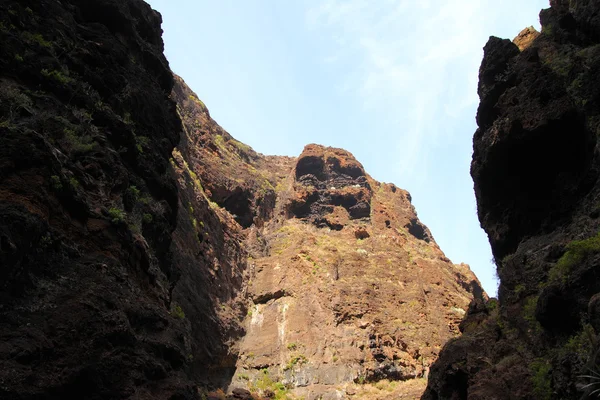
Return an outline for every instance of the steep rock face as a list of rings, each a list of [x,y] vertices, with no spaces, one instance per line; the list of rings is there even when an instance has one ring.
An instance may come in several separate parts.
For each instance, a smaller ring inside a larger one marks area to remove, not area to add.
[[[272,217],[275,205],[276,187],[292,166],[293,159],[285,157],[259,155],[248,146],[234,139],[211,118],[207,108],[185,84],[181,78],[176,77],[177,84],[173,92],[173,97],[178,103],[180,116],[184,122],[185,136],[177,149],[184,155],[189,169],[196,175],[196,179],[203,184],[202,190],[209,199],[226,210],[242,228],[247,228],[254,224],[259,226]]]
[[[236,326],[214,316],[214,298],[203,294],[212,283],[203,280],[212,261],[190,265],[187,224],[174,231],[189,206],[179,192],[169,157],[183,130],[170,94],[174,79],[163,54],[159,14],[140,0],[40,1],[3,1],[0,8],[0,242],[0,398],[4,399],[38,399],[197,398],[196,386],[213,359],[225,359],[227,345],[217,333]],[[208,250],[235,249],[220,230],[212,213],[206,217],[216,242]],[[220,293],[226,301],[240,285],[239,279]],[[201,312],[188,304],[193,301]]]
[[[357,397],[384,398],[391,396],[414,398],[422,394],[424,377],[443,344],[458,333],[458,324],[474,296],[484,302],[486,298],[477,280],[466,265],[452,265],[438,247],[428,229],[418,221],[409,193],[390,184],[379,183],[366,174],[361,164],[347,151],[313,144],[306,146],[298,158],[264,156],[234,139],[211,119],[205,106],[179,77],[172,96],[177,101],[185,132],[173,160],[188,177],[184,186],[194,186],[197,197],[207,200],[225,224],[244,237],[238,268],[246,277],[247,303],[240,307],[233,301],[221,303],[219,318],[235,325],[241,310],[245,317],[238,341],[232,340],[230,352],[237,355],[236,371],[229,388],[245,388],[265,396],[270,394],[302,396],[308,399]],[[406,385],[395,387],[397,381],[407,381]]]
[[[171,97],[177,102],[178,113],[184,124],[181,139],[170,160],[176,175],[179,196],[178,223],[173,235],[173,262],[181,276],[173,291],[173,299],[181,308],[191,327],[191,347],[188,360],[197,384],[205,388],[227,387],[236,368],[239,341],[245,333],[243,321],[248,311],[247,286],[250,279],[248,267],[248,249],[245,243],[248,233],[244,226],[259,226],[273,214],[277,168],[278,163],[286,164],[286,158],[260,156],[233,138],[211,119],[205,106],[177,75]]]
[[[597,139],[600,129],[599,107],[600,93],[600,5],[593,1],[557,1],[540,13],[542,32],[524,31],[514,42],[492,37],[485,47],[478,90],[481,101],[477,115],[478,129],[474,137],[474,152],[471,171],[475,184],[479,218],[490,239],[500,278],[499,304],[473,303],[461,327],[463,337],[446,345],[433,369],[424,399],[524,399],[584,398],[598,387],[597,378],[592,379],[592,386],[584,387],[590,380],[583,375],[598,374],[597,346],[599,329],[595,294],[600,291],[597,269],[600,251],[598,232],[599,165]]]

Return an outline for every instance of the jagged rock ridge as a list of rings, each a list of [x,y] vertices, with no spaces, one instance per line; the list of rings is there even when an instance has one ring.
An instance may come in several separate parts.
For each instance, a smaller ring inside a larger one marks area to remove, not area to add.
[[[480,71],[479,94],[481,101],[477,116],[478,129],[474,137],[474,150],[471,172],[475,183],[479,220],[489,236],[500,279],[499,303],[473,303],[465,320],[461,325],[462,337],[449,343],[432,369],[428,387],[423,399],[587,399],[598,386],[597,377],[591,380],[584,375],[598,375],[598,320],[597,295],[600,291],[597,269],[600,251],[599,241],[598,180],[599,165],[597,137],[600,132],[599,104],[600,96],[600,5],[595,1],[556,1],[540,13],[542,33],[527,28],[513,42],[492,37],[486,45]]]

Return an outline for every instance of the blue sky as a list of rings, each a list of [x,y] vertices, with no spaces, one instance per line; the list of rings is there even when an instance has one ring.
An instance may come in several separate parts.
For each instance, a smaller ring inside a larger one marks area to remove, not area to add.
[[[548,0],[376,0],[256,0],[252,1],[230,0],[149,0],[152,6],[162,13],[166,55],[174,72],[182,76],[208,107],[213,118],[234,137],[264,154],[298,156],[305,144],[314,143],[344,148],[352,152],[374,179],[394,183],[410,192],[419,217],[430,229],[441,248],[452,261],[469,263],[490,295],[496,294],[495,269],[486,235],[479,226],[469,168],[478,99],[476,89],[482,49],[490,35],[513,39],[521,29],[531,25],[539,29],[538,13],[548,6]]]

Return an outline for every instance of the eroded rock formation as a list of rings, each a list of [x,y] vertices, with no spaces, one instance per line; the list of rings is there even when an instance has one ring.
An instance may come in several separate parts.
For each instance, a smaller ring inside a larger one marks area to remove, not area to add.
[[[480,72],[479,93],[481,101],[477,116],[478,129],[474,137],[474,152],[471,171],[475,184],[479,218],[490,239],[500,278],[499,303],[473,303],[465,320],[461,325],[462,337],[446,345],[434,367],[424,399],[580,399],[598,388],[598,378],[585,378],[599,373],[597,355],[599,326],[595,296],[600,290],[598,263],[600,252],[598,199],[600,194],[597,138],[600,127],[600,5],[595,1],[558,1],[551,1],[551,8],[541,11],[542,33],[525,30],[514,42],[492,37],[485,47]]]

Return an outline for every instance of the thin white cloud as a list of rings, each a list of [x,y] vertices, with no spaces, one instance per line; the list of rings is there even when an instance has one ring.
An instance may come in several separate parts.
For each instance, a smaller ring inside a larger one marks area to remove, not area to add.
[[[477,69],[481,58],[482,34],[485,27],[484,8],[482,3],[469,0],[446,0],[442,6],[431,1],[402,1],[328,0],[308,11],[307,22],[312,29],[319,29],[338,38],[334,56],[328,60],[355,66],[357,74],[351,74],[353,80],[343,86],[354,92],[368,110],[391,115],[401,113],[395,133],[399,144],[398,170],[401,180],[413,176],[417,165],[422,178],[426,172],[422,161],[426,159],[431,145],[446,139],[447,130],[437,129],[440,118],[458,118],[463,110],[477,102],[476,89]]]
[[[549,4],[546,0],[507,0],[500,2],[493,0],[324,0],[307,12],[307,26],[321,38],[330,51],[327,67],[335,70],[341,82],[335,82],[346,98],[363,107],[368,118],[386,122],[373,124],[374,132],[367,133],[377,145],[363,152],[376,154],[389,162],[396,160],[397,165],[386,165],[382,168],[396,182],[413,193],[420,215],[433,231],[437,241],[452,259],[470,262],[489,292],[495,293],[495,278],[489,264],[490,253],[484,234],[477,229],[475,204],[470,183],[466,176],[471,153],[470,138],[473,133],[477,96],[478,71],[483,53],[482,48],[491,34],[502,37],[514,37],[523,27],[536,24],[538,11]],[[437,186],[445,187],[447,199],[439,199],[439,191],[430,189]],[[452,192],[453,185],[459,185],[458,193]],[[455,209],[445,209],[450,204]]]

